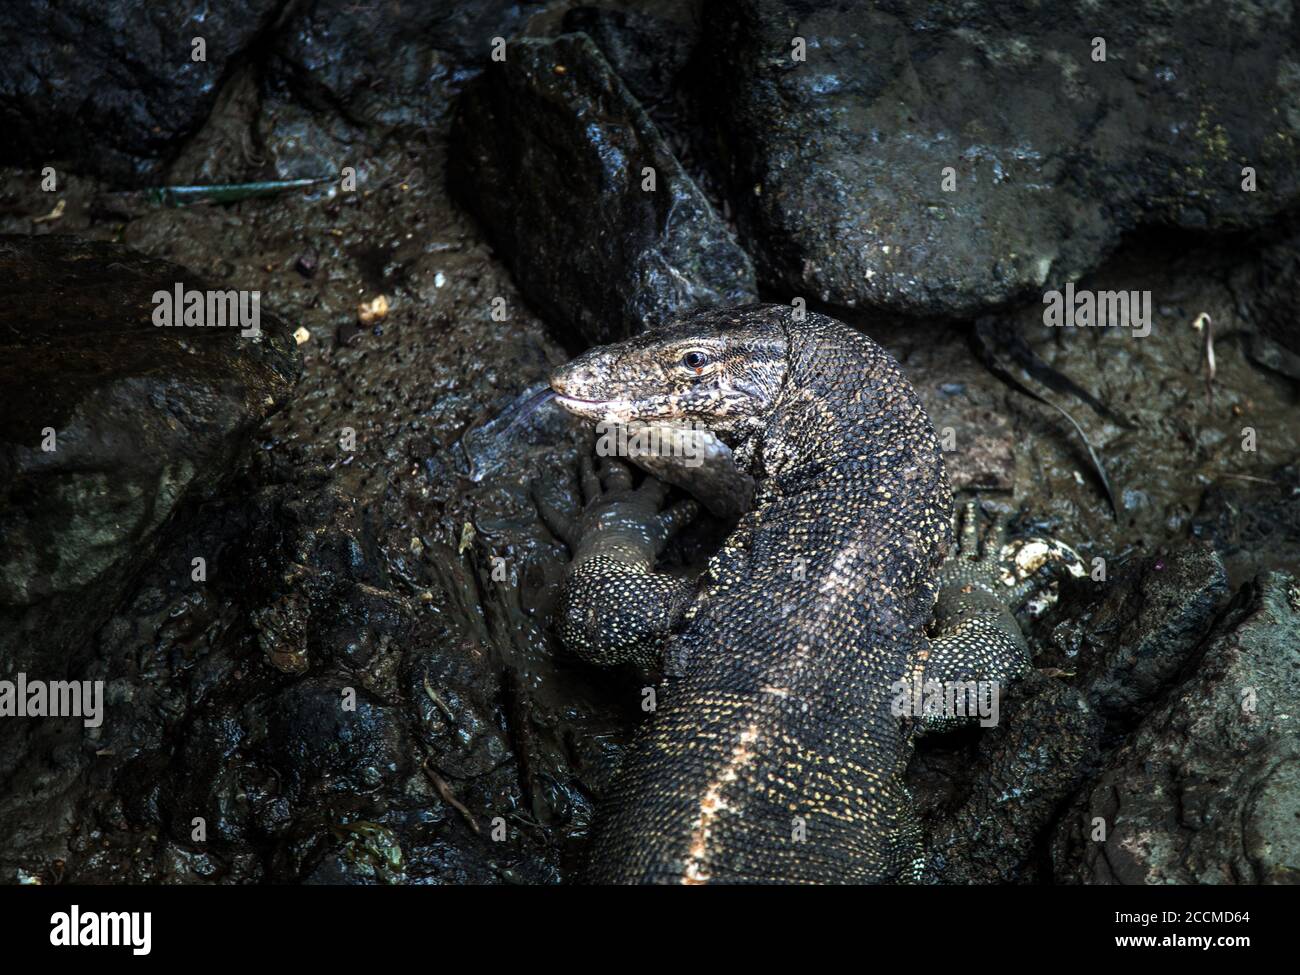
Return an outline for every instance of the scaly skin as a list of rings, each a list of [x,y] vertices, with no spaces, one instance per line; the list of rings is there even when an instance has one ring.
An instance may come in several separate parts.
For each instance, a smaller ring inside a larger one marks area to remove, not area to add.
[[[949,587],[955,609],[942,615],[939,639],[926,637],[952,535],[952,498],[933,427],[894,359],[869,338],[829,318],[810,313],[800,322],[788,306],[754,306],[698,314],[624,342],[590,351],[557,372],[551,384],[568,410],[592,420],[702,422],[728,442],[757,482],[756,500],[695,587],[653,571],[654,557],[683,514],[657,515],[658,500],[635,497],[627,471],[608,464],[604,488],[591,476],[582,527],[566,528],[575,551],[558,625],[566,645],[586,659],[611,664],[663,654],[669,674],[654,714],[640,729],[601,812],[590,852],[590,881],[706,884],[712,882],[878,882],[911,875],[922,854],[911,801],[902,780],[918,724],[891,712],[895,683],[933,674],[936,661],[961,674],[996,680],[1026,667],[1024,644],[1000,605],[958,571]]]

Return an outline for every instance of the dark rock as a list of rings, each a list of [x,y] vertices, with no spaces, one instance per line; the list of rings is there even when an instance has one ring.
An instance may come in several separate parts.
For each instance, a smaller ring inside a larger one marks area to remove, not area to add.
[[[1191,523],[1191,535],[1211,542],[1224,560],[1231,584],[1242,584],[1266,568],[1282,569],[1300,576],[1300,494],[1295,490],[1300,481],[1300,467],[1292,462],[1253,480],[1220,481],[1207,487]]]
[[[224,848],[249,838],[252,807],[259,803],[261,790],[274,786],[269,775],[262,774],[242,760],[239,750],[246,740],[246,731],[234,715],[200,714],[180,732],[175,763],[163,770],[157,757],[144,758],[129,770],[122,789],[143,788],[149,795],[157,787],[159,811],[174,840],[190,841],[196,818],[201,819],[206,842],[217,843]],[[128,799],[128,812],[147,824],[153,809],[135,807],[134,799]]]
[[[347,678],[315,675],[290,686],[265,707],[266,751],[270,764],[282,778],[285,791],[292,798],[315,794],[374,792],[385,779],[395,779],[405,771],[411,754],[395,711]],[[354,696],[355,706],[345,706]]]
[[[483,652],[479,647],[467,646],[459,653],[419,655],[411,661],[407,694],[416,718],[416,737],[428,749],[433,763],[451,775],[469,777],[484,774],[501,765],[510,755],[510,746],[500,727],[477,671]]]
[[[388,588],[392,579],[377,551],[374,523],[356,503],[327,488],[303,499],[271,488],[258,497],[258,527],[233,547],[223,572],[242,580],[258,580],[244,594],[255,606],[247,616],[265,661],[282,673],[300,674],[319,664],[337,665],[360,672],[391,657],[389,645],[400,646],[413,621],[412,601]],[[371,672],[372,690],[388,677]]]
[[[268,663],[281,672],[295,675],[305,673],[310,665],[307,641],[307,627],[310,614],[307,597],[295,592],[283,596],[253,612],[250,621],[257,632],[259,645]]]
[[[254,427],[287,398],[300,370],[299,356],[286,324],[262,312],[260,337],[242,337],[239,327],[159,328],[152,322],[154,292],[207,287],[183,268],[112,245],[59,237],[4,237],[0,239],[0,349],[0,534],[7,540],[0,564],[0,651],[5,671],[64,669],[72,656],[85,656],[87,637],[104,619],[151,551],[151,539],[191,489],[209,491],[219,482]]]
[[[250,138],[274,178],[312,178],[339,173],[343,167],[354,167],[360,190],[402,182],[411,164],[411,153],[396,150],[395,137],[426,143],[432,130],[444,138],[456,93],[488,63],[495,39],[509,37],[521,29],[543,4],[490,0],[469,4],[446,0],[416,3],[357,3],[352,0],[311,0],[296,4],[268,46],[262,98]],[[434,166],[440,165],[443,152],[439,148]],[[441,172],[430,176],[442,183]]]
[[[634,96],[647,106],[670,99],[678,78],[689,59],[698,37],[698,27],[639,11],[583,6],[566,11],[562,24],[565,32],[582,32],[589,35]]]
[[[1253,363],[1296,381],[1300,381],[1300,355],[1285,345],[1262,333],[1255,333],[1246,336],[1246,346],[1247,354]]]
[[[451,106],[439,90],[457,74],[471,73],[488,63],[493,37],[511,37],[544,3],[497,0],[468,4],[454,0],[436,0],[432,2],[359,4],[351,0],[311,0],[301,6],[276,36],[270,73],[280,82],[286,83],[300,100],[315,109],[338,108],[355,124],[424,126],[438,124]]]
[[[574,344],[608,342],[697,307],[754,300],[755,290],[750,262],[664,143],[648,117],[588,38],[581,34],[511,43],[504,63],[494,63],[467,89],[453,125],[451,169],[452,186],[481,220],[493,244],[510,263],[520,287],[557,328],[580,337]],[[643,191],[643,167],[654,169],[656,189]]]
[[[14,0],[0,5],[0,35],[5,38],[5,56],[0,59],[0,131],[6,132],[0,156],[7,163],[52,165],[66,160],[121,181],[131,181],[148,173],[203,121],[215,101],[229,62],[246,49],[282,8],[284,0],[235,0],[215,5],[202,0],[135,0],[109,4],[88,0]],[[192,40],[204,38],[206,61],[192,61]]]
[[[262,149],[250,135],[261,108],[261,88],[258,66],[244,62],[223,84],[213,106],[202,125],[185,143],[156,182],[168,185],[204,185],[255,181],[272,178],[275,172],[266,167]],[[115,204],[123,198],[109,199]]]
[[[1140,884],[1294,883],[1300,880],[1300,822],[1295,815],[1300,798],[1300,747],[1295,734],[1294,704],[1300,694],[1300,590],[1292,576],[1269,572],[1244,588],[1200,649],[1200,661],[1190,676],[1153,710],[1061,821],[1051,850],[1057,882]]]
[[[1088,273],[1134,226],[1164,225],[1201,230],[1256,226],[1292,205],[1300,194],[1300,118],[1294,33],[1281,27],[1273,4],[1243,0],[1224,7],[1140,7],[1111,0],[1071,10],[1034,3],[967,3],[949,7],[911,0],[874,5],[796,0],[721,0],[704,6],[721,126],[719,149],[730,150],[742,236],[766,285],[825,302],[960,316]],[[1256,169],[1257,191],[1242,191],[1245,166]],[[1105,38],[1106,61],[1092,61],[1093,37]],[[806,63],[792,60],[794,38],[806,41]],[[942,187],[947,166],[956,180],[952,193]]]
[[[1260,250],[1258,261],[1243,265],[1233,275],[1233,285],[1246,315],[1265,338],[1280,345],[1293,357],[1300,357],[1300,329],[1297,325],[1295,296],[1300,289],[1300,234],[1295,234]],[[1292,378],[1300,378],[1300,373],[1291,371]]]
[[[316,851],[316,860],[301,870],[302,882],[308,884],[353,885],[396,884],[406,880],[403,870],[403,853],[399,839],[391,829],[375,823],[358,822],[333,827],[333,835],[327,849]]]
[[[1082,783],[1098,752],[1103,722],[1078,690],[1035,672],[1019,684],[1002,703],[1004,715],[998,726],[981,737],[976,763],[980,771],[972,781],[972,791],[954,811],[940,819],[927,845],[933,872],[946,884],[1026,883],[1042,880],[1036,874],[1035,853],[1058,808]]]
[[[1055,629],[1053,636],[1061,642],[1092,707],[1109,720],[1131,721],[1183,668],[1208,629],[1227,592],[1226,572],[1218,555],[1209,544],[1195,543],[1168,555],[1152,557],[1106,584],[1102,600],[1094,607],[1082,610],[1076,600],[1062,610],[1069,622]]]

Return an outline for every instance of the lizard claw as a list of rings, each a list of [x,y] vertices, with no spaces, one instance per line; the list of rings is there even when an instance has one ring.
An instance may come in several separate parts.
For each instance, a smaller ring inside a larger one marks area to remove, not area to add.
[[[647,504],[657,506],[661,505],[668,492],[668,485],[651,475],[647,475],[640,486],[636,490],[635,494]]]
[[[649,475],[634,489],[631,467],[615,458],[601,458],[598,467],[586,453],[580,458],[579,481],[583,502],[580,511],[573,514],[565,513],[543,497],[536,484],[530,485],[530,492],[539,514],[548,529],[570,549],[576,562],[603,553],[618,553],[620,558],[627,559],[631,553],[639,553],[636,557],[652,563],[674,534],[696,517],[700,508],[695,501],[683,500],[661,511],[669,486]]]
[[[630,468],[621,461],[611,458],[603,458],[600,475],[604,494],[630,491],[632,487],[632,474]]]
[[[958,541],[957,550],[950,553],[940,570],[939,581],[941,586],[961,586],[976,584],[1000,597],[1002,588],[998,570],[988,556],[987,546],[981,544],[980,513],[977,499],[971,499],[953,509],[953,529]]]
[[[966,559],[977,560],[981,555],[979,535],[979,519],[977,502],[972,498],[959,508],[955,506],[953,516],[953,531],[958,540],[958,556]]]
[[[1010,608],[1019,606],[1043,588],[1042,569],[1055,576],[1063,571],[1076,576],[1084,574],[1082,558],[1066,544],[1056,539],[1042,536],[1029,536],[1008,541],[1006,517],[996,517],[981,541],[980,508],[975,498],[954,510],[953,523],[958,539],[958,549],[945,563],[940,572],[940,584],[977,582],[997,594]]]
[[[580,486],[584,505],[598,500],[602,492],[601,480],[596,472],[590,455],[584,453],[580,458],[579,475]]]
[[[541,519],[551,533],[565,543],[572,550],[577,542],[576,520],[543,498],[535,481],[529,483],[529,493]]]

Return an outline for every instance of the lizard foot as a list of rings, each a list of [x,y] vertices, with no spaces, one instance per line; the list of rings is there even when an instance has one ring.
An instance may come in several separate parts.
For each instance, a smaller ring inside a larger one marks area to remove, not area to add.
[[[981,541],[978,506],[973,499],[954,512],[954,530],[959,544],[939,573],[940,593],[936,605],[939,634],[933,638],[924,670],[927,680],[942,682],[942,705],[923,717],[917,729],[923,734],[953,730],[976,722],[984,726],[1002,723],[1002,691],[1011,681],[1025,677],[1041,685],[1055,683],[1029,673],[1032,655],[1012,612],[1027,601],[1043,600],[1046,581],[1054,585],[1062,573],[1084,575],[1082,559],[1064,543],[1044,537],[1007,538],[1005,520],[996,519]],[[992,743],[992,769],[963,806],[943,816],[931,832],[927,854],[912,862],[907,881],[929,884],[946,882],[950,861],[972,837],[985,836],[981,851],[1004,829],[1009,807],[1017,802],[1042,803],[1042,797],[1032,798],[1043,788],[1052,789],[1051,758],[1044,763],[1039,746],[1031,747],[1046,714],[1072,697],[1040,694],[1031,685],[1000,740]],[[1080,732],[1069,741],[1087,742],[1083,728],[1092,719],[1071,705],[1067,708]],[[1026,788],[1007,791],[1005,782],[1029,782]]]
[[[947,729],[978,716],[983,724],[997,723],[997,702],[1003,687],[1030,671],[1031,653],[1013,611],[1041,586],[1042,573],[1062,566],[1082,571],[1078,555],[1058,541],[1034,538],[1005,543],[1005,523],[1000,521],[981,539],[978,505],[972,499],[954,514],[958,548],[940,568],[930,651],[923,667],[925,684],[944,705],[926,713],[923,724],[927,730]]]
[[[1045,536],[1032,536],[1007,539],[1007,518],[997,517],[981,539],[979,506],[974,498],[954,509],[953,524],[958,546],[941,567],[938,578],[941,590],[954,587],[975,586],[995,597],[1009,609],[1018,609],[1063,573],[1080,576],[1086,575],[1081,557],[1064,542]]]
[[[569,516],[535,495],[539,513],[553,533],[567,544],[573,557],[558,610],[557,631],[566,647],[581,658],[604,667],[629,662],[649,668],[658,665],[661,647],[692,599],[694,587],[685,580],[654,571],[655,561],[671,537],[698,514],[698,505],[689,499],[663,509],[667,486],[649,475],[635,488],[630,468],[618,460],[604,459],[598,471],[585,455],[580,468],[580,485],[584,501],[581,511]]]
[[[582,510],[571,515],[561,511],[535,494],[534,499],[543,520],[551,531],[568,545],[575,564],[597,557],[606,557],[651,568],[665,545],[679,529],[693,520],[699,509],[695,501],[683,500],[661,511],[668,486],[648,474],[635,489],[631,469],[621,461],[604,458],[598,470],[588,455],[580,461],[580,484],[583,500]]]

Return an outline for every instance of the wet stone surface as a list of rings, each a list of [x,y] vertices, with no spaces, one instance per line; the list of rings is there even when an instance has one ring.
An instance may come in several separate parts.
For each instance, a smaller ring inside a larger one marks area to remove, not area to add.
[[[1063,815],[1051,849],[1057,882],[1222,884],[1227,883],[1295,884],[1300,834],[1295,821],[1295,792],[1300,760],[1292,713],[1300,671],[1297,658],[1300,593],[1293,576],[1269,572],[1242,589],[1217,627],[1200,646],[1200,665],[1146,719]]]
[[[65,237],[0,236],[0,300],[8,310],[0,344],[0,533],[6,539],[0,565],[0,654],[14,670],[59,668],[85,655],[85,643],[111,611],[126,582],[148,559],[159,531],[189,496],[213,489],[254,429],[288,398],[302,368],[288,325],[272,315],[257,316],[256,328],[241,328],[236,316],[254,312],[251,304],[222,303],[229,327],[190,330],[181,325],[184,303],[170,303],[177,327],[159,328],[154,296],[207,290],[207,283],[185,269],[117,245]]]
[[[576,344],[599,344],[623,337],[697,307],[741,303],[757,297],[750,261],[595,45],[584,33],[542,41],[522,41],[512,46],[507,60],[489,68],[465,94],[452,134],[452,186],[481,220],[492,244],[505,258],[525,295],[552,321],[563,324],[563,337]]]
[[[1272,3],[1184,4],[1100,2],[1069,9],[1033,3],[975,2],[949,7],[907,0],[871,6],[847,2],[810,4],[783,0],[725,0],[704,5],[720,150],[728,154],[744,243],[755,254],[763,287],[843,306],[869,306],[914,314],[962,315],[1074,279],[1095,269],[1130,229],[1147,224],[1195,229],[1258,226],[1297,202],[1296,46],[1291,32],[1278,29]],[[1243,192],[1244,166],[1255,170],[1258,191]],[[1219,43],[1227,29],[1235,42]]]
[[[202,123],[215,102],[229,65],[243,57],[284,6],[283,0],[235,0],[215,6],[202,0],[135,0],[109,5],[88,0],[60,3],[45,0],[15,0],[0,7],[0,34],[5,40],[5,56],[0,59],[0,123],[6,134],[0,159],[9,164],[45,164],[73,160],[119,182],[130,183],[157,172],[163,160]]]

